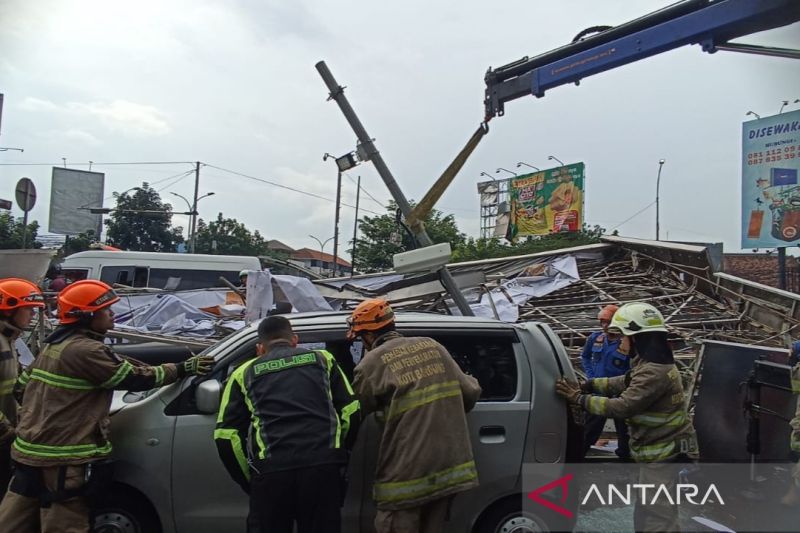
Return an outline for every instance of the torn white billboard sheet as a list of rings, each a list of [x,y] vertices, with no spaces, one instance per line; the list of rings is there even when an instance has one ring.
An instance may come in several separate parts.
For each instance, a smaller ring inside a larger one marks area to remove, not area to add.
[[[269,271],[248,271],[246,301],[245,322],[249,324],[262,318],[266,317],[273,306],[274,301],[272,283],[272,277]]]
[[[276,282],[281,290],[297,312],[318,311],[332,311],[330,304],[322,297],[317,287],[313,285],[309,279],[295,276],[283,275],[274,275],[272,277]]]

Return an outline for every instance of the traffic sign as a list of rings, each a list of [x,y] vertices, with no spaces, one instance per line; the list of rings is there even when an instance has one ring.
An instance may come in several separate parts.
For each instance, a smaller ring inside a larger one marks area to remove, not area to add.
[[[28,212],[34,207],[36,199],[36,190],[32,181],[28,178],[21,178],[17,184],[15,193],[17,205],[24,212]]]
[[[13,204],[12,202],[8,200],[0,199],[0,209],[4,209],[8,210],[12,209]]]

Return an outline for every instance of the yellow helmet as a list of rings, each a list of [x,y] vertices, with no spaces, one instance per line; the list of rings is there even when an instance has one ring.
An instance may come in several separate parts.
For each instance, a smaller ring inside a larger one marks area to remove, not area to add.
[[[621,306],[614,314],[608,329],[617,329],[624,335],[629,336],[647,332],[667,332],[664,319],[661,313],[653,306],[649,304],[641,302],[633,302]]]

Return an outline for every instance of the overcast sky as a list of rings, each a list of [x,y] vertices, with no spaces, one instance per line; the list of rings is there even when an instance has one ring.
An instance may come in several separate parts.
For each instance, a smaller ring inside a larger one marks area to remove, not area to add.
[[[617,25],[667,5],[668,1],[574,0],[484,2],[407,0],[403,2],[239,1],[0,0],[0,92],[5,93],[0,146],[24,148],[25,152],[0,152],[1,163],[62,163],[85,170],[87,162],[199,161],[331,198],[335,198],[335,163],[321,161],[325,151],[339,155],[355,148],[355,137],[313,66],[325,59],[408,197],[420,198],[462,147],[482,118],[485,69],[560,47],[589,25]],[[476,185],[480,174],[523,161],[545,169],[551,154],[567,163],[586,162],[586,221],[633,237],[654,238],[655,207],[623,223],[654,200],[658,159],[665,158],[661,187],[661,236],[674,240],[723,241],[726,251],[739,251],[741,127],[748,109],[765,116],[777,113],[783,100],[800,98],[800,69],[797,61],[722,52],[709,56],[693,45],[585,79],[580,85],[555,88],[542,99],[522,98],[507,105],[506,116],[491,121],[491,130],[436,207],[455,215],[462,231],[477,237],[479,224]],[[293,247],[319,247],[308,235],[326,239],[333,235],[334,204],[205,166],[201,171],[200,193],[216,192],[198,205],[206,220],[220,212]],[[185,164],[92,166],[106,173],[107,195],[149,181],[180,211],[187,207],[169,192],[192,196],[193,177],[169,179],[192,168]],[[47,166],[1,166],[0,197],[12,198],[14,182],[25,175],[35,180],[40,200],[31,215],[46,227],[51,169]],[[800,32],[797,25],[741,39],[748,42],[798,48]],[[382,204],[390,197],[370,163],[349,171]],[[345,206],[342,212],[342,241],[351,239],[354,212]],[[346,176],[343,183],[343,201],[354,204],[355,186]],[[362,208],[383,211],[373,199],[362,197]],[[185,217],[175,216],[175,222],[187,226]]]

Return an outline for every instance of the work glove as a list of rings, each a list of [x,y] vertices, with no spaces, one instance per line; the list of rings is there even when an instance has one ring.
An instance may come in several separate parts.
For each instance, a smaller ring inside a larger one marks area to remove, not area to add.
[[[562,378],[556,381],[555,390],[557,394],[565,399],[568,403],[576,405],[580,404],[581,388],[577,382],[568,381]]]
[[[181,376],[190,375],[199,375],[201,376],[210,373],[214,365],[214,358],[211,356],[201,356],[192,357],[186,360],[178,366],[178,371]]]

